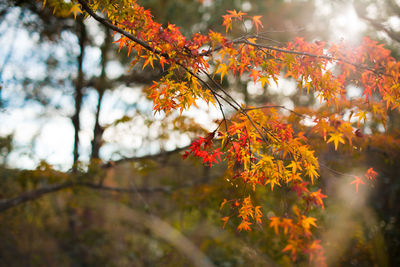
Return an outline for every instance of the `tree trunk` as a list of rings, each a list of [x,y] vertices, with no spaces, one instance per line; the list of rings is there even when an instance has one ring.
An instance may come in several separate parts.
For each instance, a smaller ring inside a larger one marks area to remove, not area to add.
[[[100,158],[99,153],[101,147],[103,143],[103,138],[104,128],[100,124],[100,118],[101,106],[105,90],[107,89],[107,85],[108,83],[106,73],[106,68],[108,61],[108,55],[112,40],[111,37],[110,31],[107,27],[105,30],[105,39],[103,44],[101,48],[101,65],[102,71],[101,69],[101,74],[96,85],[96,89],[98,93],[98,100],[95,118],[95,124],[93,132],[93,139],[91,143],[92,147],[91,156],[91,160]]]
[[[87,37],[86,29],[83,20],[83,16],[77,16],[77,29],[80,49],[80,53],[77,59],[78,63],[78,73],[75,88],[74,98],[75,102],[75,112],[71,119],[74,129],[74,139],[73,162],[73,169],[75,172],[77,168],[77,164],[79,157],[79,143],[80,121],[80,115],[82,103],[83,95],[83,81],[84,77],[83,70],[83,62]]]

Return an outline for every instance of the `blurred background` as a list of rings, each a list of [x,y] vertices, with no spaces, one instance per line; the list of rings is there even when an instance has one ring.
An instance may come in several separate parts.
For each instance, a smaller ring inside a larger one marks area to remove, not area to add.
[[[160,67],[142,69],[143,62],[129,70],[134,55],[128,56],[123,48],[119,54],[112,32],[90,18],[84,20],[79,14],[75,21],[68,8],[56,12],[36,1],[26,0],[3,0],[0,7],[0,199],[8,199],[36,189],[59,184],[77,178],[92,184],[101,184],[102,188],[75,187],[51,194],[0,213],[0,266],[192,266],[202,259],[217,266],[308,266],[308,259],[300,258],[294,265],[288,256],[281,252],[283,243],[265,223],[253,232],[238,233],[234,224],[222,228],[220,205],[224,198],[231,199],[238,195],[235,182],[228,179],[224,164],[210,168],[193,159],[181,160],[181,153],[195,138],[215,129],[215,120],[222,117],[216,108],[199,103],[198,108],[180,114],[153,114],[151,101],[146,97],[146,88],[163,75]],[[366,125],[363,131],[368,137],[366,148],[355,152],[344,150],[335,151],[321,142],[320,137],[310,137],[321,163],[338,172],[322,169],[319,185],[328,196],[325,210],[314,215],[320,221],[318,231],[323,243],[329,266],[400,266],[400,177],[397,165],[400,160],[399,113],[390,110],[385,134],[376,124]],[[297,37],[303,37],[308,41],[325,41],[359,43],[365,35],[385,44],[397,60],[400,55],[400,3],[396,0],[369,1],[279,0],[150,0],[138,2],[151,10],[157,22],[177,24],[188,38],[195,32],[206,33],[210,30],[226,32],[221,23],[226,10],[241,10],[251,15],[262,15],[262,32],[266,43],[280,46]],[[278,86],[273,85],[262,90],[253,85],[251,77],[225,79],[224,84],[241,103],[249,105],[280,104],[290,108],[297,106],[312,108],[318,102],[313,94],[299,93],[294,81],[282,78]],[[260,188],[256,193],[266,216],[273,216],[276,211],[296,202],[296,195],[279,188],[272,192]],[[348,177],[337,172],[360,175],[371,166],[380,174],[374,188],[363,188],[356,194]],[[251,22],[233,29],[233,37],[252,31]],[[349,97],[359,96],[362,92],[348,90]],[[157,219],[163,230],[151,223]],[[234,113],[227,108],[226,114]]]

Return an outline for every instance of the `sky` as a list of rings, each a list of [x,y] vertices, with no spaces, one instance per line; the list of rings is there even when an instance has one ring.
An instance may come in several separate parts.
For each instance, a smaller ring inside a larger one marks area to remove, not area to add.
[[[0,25],[0,47],[5,48],[0,50],[0,83],[2,87],[1,95],[3,101],[7,101],[7,106],[0,111],[0,136],[14,134],[14,143],[15,149],[8,159],[8,165],[13,167],[30,169],[35,167],[41,159],[61,170],[68,170],[72,163],[73,136],[74,132],[69,116],[73,114],[73,104],[71,96],[60,94],[51,95],[51,100],[63,108],[59,110],[52,110],[43,117],[43,106],[32,102],[22,103],[22,86],[15,83],[14,77],[26,75],[32,78],[41,77],[46,74],[46,70],[40,62],[49,52],[61,59],[65,56],[66,50],[51,49],[47,47],[40,47],[40,52],[35,45],[38,36],[28,34],[18,22],[19,13],[15,9]],[[105,132],[104,137],[108,143],[101,149],[101,156],[105,159],[116,159],[122,156],[127,156],[157,153],[159,149],[158,144],[148,145],[143,143],[144,133],[155,138],[155,131],[146,131],[145,119],[137,119],[130,127],[118,126]],[[101,116],[101,125],[107,125],[127,114],[134,115],[136,108],[126,110],[126,106],[134,106],[138,109],[151,111],[151,105],[140,92],[140,88],[119,87],[112,93],[105,94]],[[330,22],[332,41],[347,40],[356,41],[361,37],[361,33],[365,26],[358,18],[352,6],[348,4],[343,6]],[[80,152],[82,161],[87,161],[89,157],[97,95],[90,90],[85,99],[81,116],[82,128],[80,135]],[[184,115],[195,118],[200,124],[210,129],[216,126],[208,122],[221,117],[218,109],[200,104],[200,109],[187,111]],[[99,64],[99,58],[100,52],[98,48],[90,48],[87,53],[84,67],[86,72],[96,74],[100,73]],[[190,137],[174,134],[166,145],[166,149],[173,149],[178,146],[187,145],[190,141]],[[70,36],[62,36],[69,52],[77,54],[79,50],[75,40]],[[116,77],[125,71],[115,60],[107,67],[111,77]],[[319,9],[319,16],[328,15],[331,11],[324,0],[319,0],[315,2]],[[90,30],[96,32],[96,23],[92,19],[88,22]],[[289,81],[283,81],[284,88],[295,88]],[[249,92],[256,92],[255,85],[249,84],[248,88]],[[97,42],[101,42],[102,35],[98,35]],[[65,73],[61,72],[56,74],[62,78]],[[162,121],[163,115],[157,115],[158,120]],[[290,108],[291,102],[283,103]],[[143,129],[138,135],[137,129]],[[66,71],[70,66],[63,66]],[[271,90],[279,90],[279,88],[271,88]]]

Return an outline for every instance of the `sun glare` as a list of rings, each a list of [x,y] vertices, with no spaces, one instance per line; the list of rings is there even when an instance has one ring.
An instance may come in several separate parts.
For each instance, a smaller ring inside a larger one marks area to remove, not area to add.
[[[335,41],[343,40],[356,43],[360,40],[362,33],[366,26],[362,20],[358,17],[354,8],[351,4],[350,4],[343,7],[342,9],[338,10],[337,15],[333,17],[330,21],[331,29],[332,27],[331,34],[331,38]]]

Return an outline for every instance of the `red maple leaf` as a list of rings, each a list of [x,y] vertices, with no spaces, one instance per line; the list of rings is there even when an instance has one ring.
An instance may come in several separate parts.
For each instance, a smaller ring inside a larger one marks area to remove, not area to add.
[[[355,177],[355,179],[349,184],[355,184],[356,186],[356,192],[358,192],[359,184],[365,184],[360,177]]]
[[[366,177],[371,180],[375,180],[378,174],[378,173],[373,170],[373,168],[369,168],[366,173],[365,176]]]
[[[317,205],[321,206],[322,209],[324,209],[324,204],[322,199],[325,198],[327,198],[327,196],[321,193],[321,189],[320,189],[315,192],[311,193],[310,196],[312,200],[313,203]],[[358,188],[357,189],[358,191]]]

